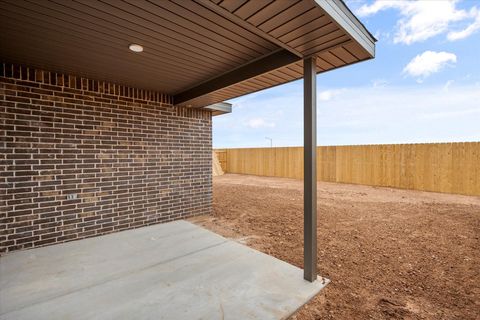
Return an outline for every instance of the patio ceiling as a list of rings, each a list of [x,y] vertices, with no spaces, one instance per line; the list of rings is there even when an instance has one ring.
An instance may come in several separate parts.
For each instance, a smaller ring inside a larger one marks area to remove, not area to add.
[[[315,54],[317,72],[323,72],[374,57],[375,40],[340,0],[212,0],[155,0],[150,1],[130,0],[105,0],[101,1],[81,0],[1,0],[0,5],[0,58],[6,61],[117,83],[134,87],[158,91],[172,95],[176,105],[202,107],[291,81],[303,77],[303,58]],[[142,45],[145,50],[141,53],[134,53],[127,49],[133,43]]]

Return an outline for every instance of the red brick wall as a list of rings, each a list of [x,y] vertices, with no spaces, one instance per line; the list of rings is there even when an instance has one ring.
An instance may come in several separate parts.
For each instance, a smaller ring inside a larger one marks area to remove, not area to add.
[[[211,213],[211,115],[209,111],[172,107],[170,96],[82,78],[53,73],[7,64],[0,64],[0,253],[20,249],[41,246],[119,231],[200,214]]]

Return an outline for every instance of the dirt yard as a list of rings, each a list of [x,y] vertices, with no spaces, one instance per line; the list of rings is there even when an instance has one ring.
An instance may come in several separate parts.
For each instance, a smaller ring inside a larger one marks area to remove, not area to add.
[[[325,290],[299,311],[292,319],[480,319],[480,197],[473,197],[363,186],[328,183],[318,183],[318,268],[321,275],[332,280]],[[236,239],[252,247],[297,266],[302,267],[303,254],[303,182],[296,180],[236,175],[228,174],[214,178],[213,216],[197,217],[194,221],[224,236]]]

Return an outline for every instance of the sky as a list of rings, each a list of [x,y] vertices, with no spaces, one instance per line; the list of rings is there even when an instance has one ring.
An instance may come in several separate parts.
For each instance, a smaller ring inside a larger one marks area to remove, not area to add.
[[[377,39],[375,59],[317,75],[317,145],[342,145],[480,141],[480,0],[449,1],[445,0],[406,1],[372,0],[351,0],[345,2]],[[273,146],[303,146],[303,79],[230,100],[233,105],[233,113],[213,117],[213,144],[214,148],[251,147],[268,147],[272,138]]]

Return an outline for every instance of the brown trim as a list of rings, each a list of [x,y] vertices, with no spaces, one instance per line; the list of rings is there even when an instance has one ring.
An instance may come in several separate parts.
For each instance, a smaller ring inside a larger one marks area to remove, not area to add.
[[[300,60],[296,55],[286,50],[282,49],[278,51],[263,57],[210,80],[190,89],[179,93],[174,96],[174,103],[178,105],[210,93],[227,87],[262,74],[269,72]],[[278,79],[272,81],[275,83]],[[269,74],[274,77],[279,77]]]
[[[286,45],[274,37],[263,31],[246,21],[240,18],[234,14],[227,10],[213,3],[208,0],[196,0],[204,6],[219,15],[233,22],[247,30],[263,38],[296,55],[300,58],[302,57],[301,53]]]

